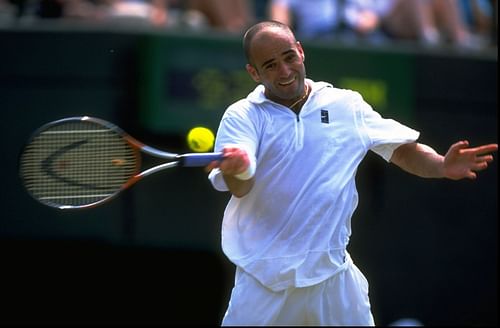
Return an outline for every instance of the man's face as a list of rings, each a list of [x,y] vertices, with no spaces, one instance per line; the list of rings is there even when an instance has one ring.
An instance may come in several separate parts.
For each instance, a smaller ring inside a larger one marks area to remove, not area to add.
[[[266,87],[266,96],[271,100],[286,105],[290,105],[294,100],[303,95],[304,91],[305,65],[304,67],[304,52],[299,42],[295,41],[293,36],[280,30],[261,31],[252,41],[250,52],[251,63],[246,66],[248,72],[256,82],[261,83]]]

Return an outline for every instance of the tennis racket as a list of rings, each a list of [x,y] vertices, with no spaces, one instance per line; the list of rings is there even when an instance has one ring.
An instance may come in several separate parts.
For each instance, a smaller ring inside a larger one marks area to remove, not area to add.
[[[45,124],[34,132],[21,153],[19,160],[19,171],[23,184],[31,196],[44,205],[61,209],[77,209],[94,207],[112,199],[122,191],[130,187],[143,178],[157,172],[177,166],[186,167],[200,167],[208,165],[210,162],[222,160],[222,153],[195,153],[177,154],[159,150],[141,143],[113,124],[98,118],[85,116],[66,118]],[[166,161],[156,166],[142,170],[142,157],[143,153]]]

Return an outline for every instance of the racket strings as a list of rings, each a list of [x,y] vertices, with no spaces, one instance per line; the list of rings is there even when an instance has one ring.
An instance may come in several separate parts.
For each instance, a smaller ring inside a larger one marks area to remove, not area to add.
[[[27,147],[21,159],[21,172],[27,188],[36,198],[43,202],[65,206],[81,206],[94,203],[114,195],[133,176],[139,171],[139,163],[138,152],[133,148],[115,131],[94,122],[84,121],[77,121],[54,126],[40,133]]]

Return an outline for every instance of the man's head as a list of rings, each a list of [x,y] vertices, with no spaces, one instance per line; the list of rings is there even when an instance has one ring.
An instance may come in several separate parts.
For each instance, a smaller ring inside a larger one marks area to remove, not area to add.
[[[253,80],[264,85],[266,89],[266,96],[272,100],[287,106],[295,100],[303,95],[304,91],[305,68],[304,63],[305,56],[301,45],[296,39],[293,33],[287,25],[274,21],[265,21],[252,26],[245,34],[243,40],[243,45],[248,62],[246,68]]]

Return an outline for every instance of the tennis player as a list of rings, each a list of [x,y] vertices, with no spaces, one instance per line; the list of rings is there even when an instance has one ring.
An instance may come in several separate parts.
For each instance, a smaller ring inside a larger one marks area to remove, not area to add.
[[[369,149],[409,173],[425,178],[475,179],[477,171],[485,170],[499,146],[492,144],[471,148],[467,141],[459,141],[452,145],[443,157],[430,147],[417,142],[419,132],[396,121],[383,118],[354,91],[336,88],[325,82],[317,82],[306,78],[305,53],[289,27],[278,22],[264,21],[253,26],[245,33],[243,43],[248,62],[246,68],[252,79],[260,84],[246,97],[229,106],[223,115],[216,137],[215,150],[224,152],[225,160],[208,166],[210,180],[216,190],[232,192],[232,196],[225,210],[222,225],[222,247],[225,254],[236,266],[235,282],[222,325],[375,325],[368,294],[368,282],[354,263],[346,249],[351,235],[351,218],[359,200],[354,180],[357,168]]]

